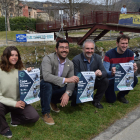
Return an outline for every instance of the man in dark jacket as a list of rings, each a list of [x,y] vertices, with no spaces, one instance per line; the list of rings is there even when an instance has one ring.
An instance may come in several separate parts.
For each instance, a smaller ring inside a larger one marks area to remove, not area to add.
[[[107,73],[102,63],[101,58],[99,55],[94,53],[95,45],[94,41],[87,39],[83,44],[83,53],[80,54],[74,57],[72,61],[73,61],[74,65],[74,74],[77,75],[77,72],[90,71],[94,71],[96,76],[95,85],[94,84],[94,89],[97,89],[97,91],[94,97],[93,105],[98,108],[103,108],[103,107],[100,103],[101,98],[102,100],[103,95],[105,92],[108,86],[108,79],[105,77],[107,77]]]

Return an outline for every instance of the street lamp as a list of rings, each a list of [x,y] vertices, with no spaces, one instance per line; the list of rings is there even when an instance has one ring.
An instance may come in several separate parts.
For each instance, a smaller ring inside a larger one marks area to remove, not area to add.
[[[7,43],[7,22],[6,17],[7,19],[7,13],[5,9],[5,23],[6,35],[6,45]]]

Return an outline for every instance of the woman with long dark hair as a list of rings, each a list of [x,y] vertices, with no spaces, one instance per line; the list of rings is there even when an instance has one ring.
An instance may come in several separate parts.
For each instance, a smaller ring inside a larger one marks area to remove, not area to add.
[[[21,60],[20,54],[18,50],[15,46],[8,46],[3,52],[2,57],[1,55],[0,70],[0,134],[7,137],[7,138],[11,138],[12,137],[12,133],[6,121],[5,115],[10,112],[11,114],[11,124],[12,126],[16,126],[22,124],[31,123],[36,122],[39,118],[39,116],[36,110],[30,105],[26,105],[25,102],[21,101],[20,98],[19,89],[18,74],[18,70],[23,70],[24,68],[23,64]]]

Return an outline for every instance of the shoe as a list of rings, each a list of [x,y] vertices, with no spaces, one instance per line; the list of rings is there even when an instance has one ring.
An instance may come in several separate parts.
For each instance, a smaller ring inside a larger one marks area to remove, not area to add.
[[[11,126],[16,127],[19,125],[14,124],[13,125],[11,121]]]
[[[50,103],[50,106],[52,110],[53,111],[57,113],[61,112],[60,111],[60,110],[57,106],[56,104],[52,103]]]
[[[53,119],[50,114],[51,113],[45,113],[47,114],[43,115],[43,119],[46,124],[50,125],[54,125],[55,124]]]
[[[12,133],[10,129],[4,134],[2,135],[6,137],[8,138],[11,138],[12,137]]]
[[[127,104],[130,102],[124,97],[121,97],[117,96],[117,99],[121,102]]]
[[[96,102],[94,101],[92,102],[95,107],[99,109],[102,109],[104,107],[99,103],[101,102]]]

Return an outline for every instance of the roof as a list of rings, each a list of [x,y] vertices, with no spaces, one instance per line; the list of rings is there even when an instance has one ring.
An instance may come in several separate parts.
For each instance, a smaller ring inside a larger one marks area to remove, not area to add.
[[[46,12],[39,9],[37,9],[37,13],[44,13]]]

